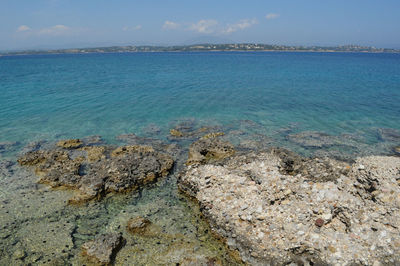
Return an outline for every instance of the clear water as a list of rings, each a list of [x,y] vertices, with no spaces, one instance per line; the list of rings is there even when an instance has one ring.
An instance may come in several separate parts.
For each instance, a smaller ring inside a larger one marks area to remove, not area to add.
[[[171,121],[187,117],[227,124],[247,119],[259,123],[267,133],[296,122],[301,130],[323,131],[334,134],[368,131],[379,127],[400,129],[400,54],[320,53],[280,53],[276,52],[250,53],[235,52],[231,53],[158,53],[59,55],[8,57],[0,58],[0,140],[23,141],[41,138],[80,137],[95,134],[111,139],[122,133],[138,133],[149,124],[155,124],[162,128],[167,127]]]
[[[128,133],[159,139],[165,142],[177,142],[184,150],[193,139],[181,141],[168,138],[170,129],[182,123],[197,128],[210,125],[227,133],[226,138],[242,148],[260,148],[264,146],[283,146],[308,155],[331,155],[342,158],[373,154],[392,154],[394,147],[400,145],[400,54],[240,52],[212,52],[208,53],[156,53],[59,55],[0,57],[0,265],[47,264],[58,265],[67,263],[81,265],[80,246],[102,232],[123,231],[128,243],[116,258],[116,265],[173,264],[192,258],[216,258],[227,266],[235,263],[226,248],[211,235],[195,204],[184,198],[177,190],[176,173],[139,192],[111,196],[100,202],[78,207],[66,205],[66,201],[71,195],[70,191],[53,190],[35,183],[36,176],[15,164],[16,157],[27,144],[33,141],[53,141],[66,138],[81,138],[92,135],[100,135],[109,143],[117,143],[116,136]],[[153,222],[156,234],[151,237],[130,236],[123,229],[129,217],[144,216]],[[185,153],[178,163],[185,160]]]

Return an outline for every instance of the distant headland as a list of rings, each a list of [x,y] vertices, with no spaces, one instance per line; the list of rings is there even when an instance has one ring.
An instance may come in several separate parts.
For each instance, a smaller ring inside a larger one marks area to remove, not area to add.
[[[275,51],[298,52],[353,52],[376,53],[400,53],[400,49],[383,48],[355,45],[333,46],[299,46],[277,45],[266,44],[246,43],[239,44],[198,44],[190,45],[168,46],[153,46],[149,45],[135,46],[114,46],[104,47],[82,48],[61,49],[39,50],[28,50],[5,52],[0,52],[0,56],[13,55],[24,55],[47,54],[74,54],[97,53],[117,53],[140,52],[190,52],[213,51]]]

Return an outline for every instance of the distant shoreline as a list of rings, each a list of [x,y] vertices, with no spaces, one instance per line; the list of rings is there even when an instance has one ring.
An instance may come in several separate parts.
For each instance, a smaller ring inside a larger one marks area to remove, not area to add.
[[[45,52],[43,53],[20,53],[0,54],[0,57],[24,56],[41,55],[76,55],[99,54],[126,54],[157,53],[205,53],[224,52],[228,53],[229,52],[254,53],[255,52],[275,52],[298,53],[341,53],[352,54],[350,53],[359,54],[400,54],[400,52],[372,52],[350,51],[317,51],[309,50],[311,51],[301,50],[290,51],[286,50],[256,50],[258,51],[252,50],[222,50],[202,51],[197,51],[139,51],[133,52],[129,51],[119,52],[80,52],[72,53],[74,52],[56,53]]]
[[[354,45],[330,47],[310,46],[286,46],[278,45],[256,44],[201,44],[197,45],[173,46],[118,46],[102,47],[86,48],[64,49],[38,50],[29,50],[9,52],[0,52],[0,56],[11,56],[34,55],[46,55],[69,54],[120,53],[135,53],[176,52],[305,52],[328,53],[400,53],[400,49],[394,49],[367,47]]]

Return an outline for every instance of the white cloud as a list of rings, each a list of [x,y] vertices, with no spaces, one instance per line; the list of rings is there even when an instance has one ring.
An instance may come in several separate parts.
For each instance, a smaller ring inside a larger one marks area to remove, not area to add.
[[[252,26],[258,23],[256,19],[245,19],[241,20],[237,23],[233,24],[229,24],[225,30],[223,30],[223,33],[228,34],[241,30],[243,30]]]
[[[170,21],[166,20],[168,21],[165,21],[162,27],[165,30],[169,30],[178,29],[180,26],[180,24],[175,22]]]
[[[215,32],[215,26],[219,25],[217,24],[219,23],[215,20],[211,19],[209,20],[201,20],[196,23],[191,25],[189,28],[189,30],[195,31],[199,33],[211,33]]]
[[[269,13],[264,17],[268,20],[270,20],[278,18],[280,15],[280,14],[273,13]]]
[[[41,35],[52,35],[56,36],[66,34],[70,32],[71,30],[71,28],[64,25],[57,25],[39,30],[38,34]]]
[[[19,32],[23,32],[31,30],[31,28],[25,25],[22,25],[18,27],[16,31]]]
[[[126,31],[136,31],[142,29],[142,25],[137,25],[135,26],[127,26],[123,27],[123,29],[121,30]]]

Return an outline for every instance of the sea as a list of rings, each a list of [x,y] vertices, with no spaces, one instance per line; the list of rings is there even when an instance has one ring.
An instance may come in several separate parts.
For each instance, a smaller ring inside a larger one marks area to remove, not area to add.
[[[176,173],[138,192],[111,196],[101,201],[78,207],[65,204],[70,192],[65,190],[54,190],[37,183],[33,173],[18,166],[16,160],[26,148],[65,139],[97,136],[108,144],[123,145],[124,136],[135,136],[154,139],[187,147],[195,139],[181,142],[169,134],[171,129],[195,130],[206,127],[225,133],[224,137],[235,145],[238,150],[252,150],[282,147],[306,156],[330,156],[350,163],[358,156],[381,155],[398,155],[400,140],[400,54],[382,53],[257,52],[151,52],[147,53],[105,53],[3,56],[0,60],[0,265],[16,265],[56,263],[78,265],[82,264],[80,246],[100,233],[113,231],[130,215],[144,215],[164,232],[156,237],[127,237],[127,245],[116,258],[116,265],[172,264],[195,258],[211,258],[227,265],[238,263],[228,249],[211,233],[196,204],[180,193],[176,185]]]

